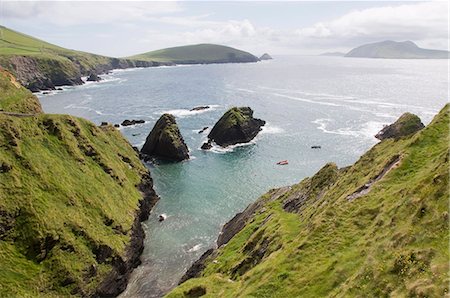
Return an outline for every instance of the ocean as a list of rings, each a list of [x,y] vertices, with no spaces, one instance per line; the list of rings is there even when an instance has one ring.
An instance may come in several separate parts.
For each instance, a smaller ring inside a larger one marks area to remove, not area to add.
[[[133,273],[127,290],[120,297],[159,297],[176,285],[185,271],[204,251],[213,246],[223,224],[271,188],[294,184],[313,174],[329,161],[343,167],[352,164],[367,150],[378,142],[373,136],[386,125],[393,122],[404,112],[416,113],[427,125],[448,100],[448,60],[405,60],[307,56],[275,56],[274,60],[245,64],[219,64],[145,68],[118,70],[103,76],[103,81],[38,95],[46,113],[70,114],[86,118],[98,124],[103,121],[119,123],[126,119],[144,119],[146,123],[119,129],[134,146],[143,146],[146,137],[161,114],[170,113],[175,116],[182,134],[190,150],[191,160],[179,163],[148,163],[157,191],[161,198],[144,227],[146,234],[142,263]],[[266,126],[251,143],[224,149],[215,146],[211,151],[199,150],[209,131],[227,109],[234,106],[250,106],[254,111],[254,116],[267,122]],[[192,112],[190,108],[207,104],[211,109]],[[289,160],[289,165],[280,166],[275,163],[281,160]],[[157,222],[160,214],[168,216],[164,222]],[[210,128],[200,135],[199,130],[206,126]],[[322,149],[310,149],[319,145]]]

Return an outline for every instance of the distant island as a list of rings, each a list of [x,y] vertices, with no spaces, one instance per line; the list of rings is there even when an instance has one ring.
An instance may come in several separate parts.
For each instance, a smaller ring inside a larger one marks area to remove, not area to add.
[[[449,59],[449,51],[440,50],[424,49],[417,46],[414,42],[410,41],[397,42],[388,40],[389,41],[384,41],[375,43],[367,44],[355,48],[345,55],[345,57],[375,58],[402,59]]]
[[[149,52],[128,57],[126,59],[134,60],[151,61],[180,64],[200,64],[223,63],[239,63],[258,62],[259,58],[247,52],[226,46],[213,44],[198,44],[196,45],[191,45],[168,48]]]
[[[11,72],[23,86],[34,92],[45,90],[54,90],[57,86],[70,85],[80,85],[84,83],[82,77],[89,77],[94,78],[113,69],[121,69],[139,67],[150,67],[166,65],[187,64],[234,63],[259,62],[257,57],[247,52],[221,45],[207,44],[184,46],[159,50],[124,58],[116,58],[93,54],[64,48],[16,31],[0,25],[0,66]]]
[[[342,57],[346,55],[345,53],[339,52],[326,52],[318,55],[321,56],[331,56]]]
[[[258,59],[263,60],[271,60],[274,58],[272,57],[267,53],[265,53]]]

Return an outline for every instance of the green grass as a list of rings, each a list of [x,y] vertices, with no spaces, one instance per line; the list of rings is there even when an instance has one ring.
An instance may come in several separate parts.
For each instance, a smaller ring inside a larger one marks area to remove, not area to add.
[[[171,62],[179,64],[202,63],[217,63],[230,61],[255,62],[258,59],[249,53],[226,46],[210,44],[199,44],[197,45],[193,45],[176,47],[158,50],[133,56],[126,58],[147,61]]]
[[[130,240],[131,230],[142,195],[136,188],[147,171],[130,145],[119,132],[110,126],[98,127],[86,120],[65,115],[49,115],[40,113],[33,117],[22,118],[0,114],[0,269],[0,297],[58,297],[78,293],[91,294],[112,268],[113,258],[126,258],[125,249]],[[0,95],[7,94],[6,99],[0,98],[3,107],[14,107],[13,99],[28,98],[30,93],[22,88],[17,88],[5,73],[0,73]],[[102,248],[111,248],[111,253],[104,261],[95,253]],[[96,267],[95,274],[90,273],[92,266]],[[8,109],[14,113],[22,110]]]
[[[12,75],[6,71],[0,69],[0,110],[7,112],[24,113],[41,113],[42,109],[38,100],[32,93],[18,83]]]
[[[243,229],[225,246],[220,248],[214,262],[210,257],[202,277],[189,280],[169,293],[167,297],[189,297],[189,291],[194,288],[204,288],[207,294],[203,297],[441,297],[448,295],[449,269],[448,185],[449,171],[448,155],[449,133],[449,106],[447,105],[428,127],[412,136],[398,140],[385,140],[375,146],[360,158],[353,166],[339,171],[330,163],[314,176],[294,185],[291,190],[274,201],[266,204]],[[399,154],[400,162],[375,183],[367,194],[353,200],[346,198],[382,172],[383,168]],[[288,201],[302,196],[306,199],[296,213],[288,213],[281,207]]]

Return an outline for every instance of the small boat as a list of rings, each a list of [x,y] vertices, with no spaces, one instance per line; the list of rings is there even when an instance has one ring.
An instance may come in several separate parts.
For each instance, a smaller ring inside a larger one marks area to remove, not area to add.
[[[160,222],[164,221],[167,217],[166,214],[161,214],[160,216],[159,214],[158,221]]]
[[[288,165],[288,160],[285,160],[277,162],[277,165]]]

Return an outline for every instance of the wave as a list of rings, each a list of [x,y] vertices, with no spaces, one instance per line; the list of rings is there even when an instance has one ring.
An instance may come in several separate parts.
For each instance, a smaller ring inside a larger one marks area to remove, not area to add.
[[[196,115],[201,114],[215,110],[221,106],[217,105],[206,105],[210,107],[207,109],[202,110],[192,111],[189,109],[178,109],[168,110],[160,112],[156,112],[153,114],[161,115],[166,113],[174,115],[175,117],[182,118],[188,117]]]
[[[330,134],[342,135],[356,137],[363,137],[373,139],[374,135],[383,128],[386,123],[382,122],[374,121],[369,121],[363,124],[359,129],[355,129],[351,127],[341,128],[332,130],[328,128],[330,123],[334,121],[329,118],[320,118],[311,122],[318,125],[317,128],[318,129],[325,133]]]
[[[286,131],[282,128],[275,126],[271,125],[271,124],[266,122],[265,126],[263,126],[261,131],[260,134],[281,134],[285,132]]]
[[[213,153],[222,154],[229,153],[235,151],[233,150],[240,147],[244,147],[256,144],[257,138],[256,136],[253,140],[247,143],[241,143],[225,147],[225,148],[220,146],[213,142],[212,145],[211,149],[207,150]],[[199,146],[198,150],[202,150]],[[202,144],[204,143],[203,141]]]
[[[191,248],[186,251],[188,252],[195,252],[199,250],[200,250],[203,245],[201,244],[197,244],[195,245]]]

